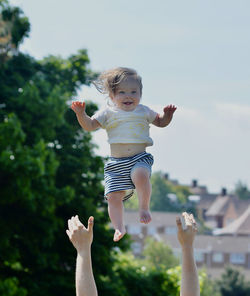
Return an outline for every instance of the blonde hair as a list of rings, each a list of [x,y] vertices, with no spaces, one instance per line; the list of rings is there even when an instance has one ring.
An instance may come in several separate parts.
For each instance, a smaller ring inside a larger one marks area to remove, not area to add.
[[[142,94],[142,85],[141,78],[134,69],[122,67],[118,67],[118,68],[111,69],[100,74],[96,81],[91,82],[94,84],[98,91],[104,94],[115,94],[117,88],[121,82],[128,78],[133,78],[138,83],[140,90],[140,94]]]

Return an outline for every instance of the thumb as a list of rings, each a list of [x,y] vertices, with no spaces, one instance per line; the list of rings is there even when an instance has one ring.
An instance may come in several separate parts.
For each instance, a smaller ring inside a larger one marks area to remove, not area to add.
[[[182,230],[182,225],[180,217],[176,217],[176,221],[177,227],[179,231]]]
[[[93,229],[94,222],[94,218],[92,215],[90,218],[89,216],[88,223],[88,232],[89,230],[92,231]]]

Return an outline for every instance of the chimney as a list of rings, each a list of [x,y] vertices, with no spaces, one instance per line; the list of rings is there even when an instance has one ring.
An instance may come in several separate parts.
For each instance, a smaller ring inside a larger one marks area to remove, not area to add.
[[[165,180],[169,180],[169,174],[167,173],[166,172],[163,176]]]
[[[222,196],[226,196],[227,194],[227,189],[226,188],[222,188],[221,194]]]
[[[197,187],[198,183],[199,182],[195,179],[193,179],[192,182],[192,186],[193,188]]]

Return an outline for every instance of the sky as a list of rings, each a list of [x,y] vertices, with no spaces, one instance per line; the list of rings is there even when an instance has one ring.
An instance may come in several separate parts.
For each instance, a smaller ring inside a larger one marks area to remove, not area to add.
[[[180,184],[191,184],[193,179],[198,180],[198,185],[206,185],[210,193],[219,193],[224,186],[230,193],[239,180],[250,188],[250,19],[250,1],[246,0],[173,1],[165,0],[146,1],[138,0],[134,1],[110,0],[103,1],[67,0],[45,0],[41,1],[27,0],[10,0],[9,3],[20,7],[31,23],[30,37],[25,39],[20,50],[40,59],[50,55],[59,55],[66,58],[83,48],[88,50],[91,69],[99,72],[115,67],[122,66],[134,68],[142,78],[143,92],[141,103],[161,113],[165,105],[175,104],[178,108],[170,125],[162,129],[153,126],[149,129],[155,144],[146,150],[154,155],[153,172],[159,170],[169,174],[170,179],[178,180]],[[105,96],[101,95],[92,87],[83,86],[75,100],[91,100],[101,108],[106,104]],[[93,141],[99,145],[96,153],[103,156],[109,155],[109,147],[104,129],[93,132]]]

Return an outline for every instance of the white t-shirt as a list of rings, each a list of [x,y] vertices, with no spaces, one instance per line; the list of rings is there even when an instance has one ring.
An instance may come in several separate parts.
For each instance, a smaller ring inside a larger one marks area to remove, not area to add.
[[[148,146],[153,145],[153,141],[149,135],[149,124],[152,123],[158,114],[158,113],[146,106],[140,104],[132,111],[125,111],[112,106],[108,106],[104,109],[97,112],[92,116],[92,119],[96,119],[100,124],[102,128],[106,129],[108,137],[109,144],[120,143],[144,143]]]

